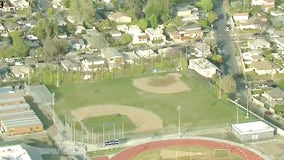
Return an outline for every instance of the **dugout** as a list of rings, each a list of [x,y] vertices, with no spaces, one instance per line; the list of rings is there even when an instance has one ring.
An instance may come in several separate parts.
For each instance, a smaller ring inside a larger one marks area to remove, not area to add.
[[[232,124],[232,132],[236,137],[242,141],[258,141],[272,139],[274,138],[274,128],[270,126],[262,121],[254,121],[256,122],[242,123],[236,124]]]

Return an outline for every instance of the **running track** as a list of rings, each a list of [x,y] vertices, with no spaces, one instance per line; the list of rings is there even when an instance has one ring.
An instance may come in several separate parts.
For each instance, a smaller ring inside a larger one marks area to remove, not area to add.
[[[245,160],[264,160],[264,158],[253,152],[244,148],[237,146],[228,144],[228,143],[212,141],[208,140],[192,139],[176,139],[174,140],[170,140],[156,141],[138,145],[124,150],[113,156],[110,160],[130,160],[140,153],[145,151],[149,151],[149,150],[162,148],[176,146],[192,146],[205,147],[217,149],[228,149],[232,155],[233,154],[237,155],[240,157]],[[108,158],[104,157],[100,157],[102,158],[95,158],[92,160],[108,160]]]

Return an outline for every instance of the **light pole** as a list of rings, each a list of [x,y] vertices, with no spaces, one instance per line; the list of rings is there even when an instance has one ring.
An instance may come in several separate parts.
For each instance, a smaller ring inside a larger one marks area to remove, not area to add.
[[[239,123],[239,114],[238,105],[237,105],[236,104],[237,116],[236,114],[237,124]],[[238,98],[234,101],[238,104],[238,102],[240,99],[241,98]]]
[[[179,123],[178,126],[179,130],[178,134],[180,135],[181,133],[181,129],[180,125],[181,121],[180,117],[181,109],[181,105],[180,105],[177,107],[179,119]]]
[[[246,84],[245,88],[246,88],[247,99],[246,110],[247,110],[246,114],[246,118],[249,118],[249,107],[248,109],[249,105],[249,96],[248,91],[249,93],[249,88]]]
[[[53,118],[53,122],[55,126],[55,114],[54,110],[55,102],[55,94],[56,93],[52,92],[52,111],[53,117],[52,115]]]

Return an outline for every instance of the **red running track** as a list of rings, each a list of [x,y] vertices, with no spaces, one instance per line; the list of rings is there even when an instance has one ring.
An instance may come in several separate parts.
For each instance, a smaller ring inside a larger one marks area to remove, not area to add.
[[[128,148],[120,152],[111,158],[111,160],[130,160],[139,154],[139,153],[147,151],[154,149],[158,149],[167,147],[178,146],[192,146],[205,147],[217,149],[228,149],[232,155],[233,154],[237,155],[241,158],[245,160],[264,160],[262,157],[255,153],[244,148],[237,146],[231,145],[226,143],[207,140],[193,139],[178,139],[174,140],[167,140],[151,142],[143,144],[138,145],[130,148]]]

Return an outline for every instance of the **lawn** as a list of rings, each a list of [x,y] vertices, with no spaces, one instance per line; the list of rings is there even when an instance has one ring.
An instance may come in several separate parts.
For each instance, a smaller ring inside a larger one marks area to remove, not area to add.
[[[133,160],[137,160],[154,159],[158,159],[163,160],[163,154],[166,154],[166,152],[170,152],[168,154],[172,155],[169,157],[175,157],[173,158],[165,158],[168,160],[172,160],[176,159],[185,160],[189,159],[194,160],[214,159],[221,159],[240,160],[242,159],[237,156],[232,154],[230,154],[228,150],[215,150],[210,148],[202,147],[197,147],[193,146],[189,147],[172,147],[160,149],[152,150],[147,152],[143,152],[137,155]],[[183,155],[187,155],[186,156],[180,157],[178,157]],[[191,153],[190,155],[188,154]]]
[[[184,76],[180,79],[191,89],[185,92],[172,94],[157,94],[140,91],[140,90],[134,87],[132,83],[133,79],[129,78],[112,79],[93,82],[85,82],[73,84],[65,84],[59,88],[54,88],[56,99],[55,110],[63,121],[65,115],[70,116],[70,110],[80,107],[97,105],[114,104],[132,106],[149,110],[161,117],[165,127],[177,126],[178,122],[178,115],[177,106],[181,104],[181,127],[184,129],[189,129],[191,130],[208,128],[209,126],[213,127],[217,125],[236,122],[236,107],[222,100],[218,100],[215,94],[195,79]],[[239,122],[248,121],[245,118],[245,114],[240,114],[239,118]]]

